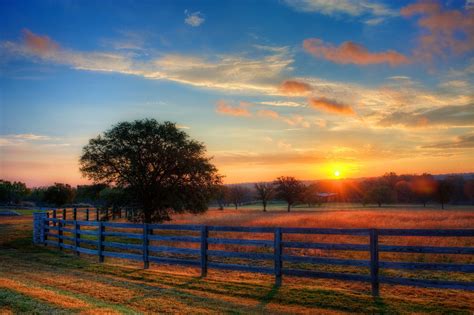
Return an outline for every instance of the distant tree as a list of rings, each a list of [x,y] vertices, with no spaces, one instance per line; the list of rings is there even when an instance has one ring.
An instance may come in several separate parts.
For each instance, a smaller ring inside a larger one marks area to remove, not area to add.
[[[0,180],[0,202],[5,202],[18,204],[25,197],[30,193],[30,190],[27,188],[25,183],[19,182],[12,182],[4,180]]]
[[[75,191],[70,185],[61,183],[56,183],[52,186],[49,186],[44,193],[43,197],[45,202],[53,204],[59,207],[65,204],[70,203],[74,200],[75,195]]]
[[[274,183],[276,192],[276,197],[283,200],[287,202],[287,211],[290,212],[291,206],[298,202],[300,200],[305,189],[305,187],[303,183],[293,177],[286,176],[282,176],[277,178]]]
[[[255,184],[256,196],[257,199],[261,200],[263,207],[263,211],[266,212],[267,203],[274,197],[275,193],[274,187],[273,183],[269,183],[261,182],[262,183],[257,183]]]
[[[182,212],[201,213],[207,210],[209,202],[213,196],[215,185],[222,183],[215,167],[205,155],[205,146],[201,143],[190,139],[185,132],[177,128],[175,124],[170,122],[160,123],[152,118],[130,122],[121,122],[103,134],[91,140],[84,148],[80,161],[82,174],[98,183],[110,184],[125,191],[129,196],[131,201],[135,206],[140,219],[145,223],[169,221],[171,212]]]
[[[317,205],[321,205],[322,201],[322,200],[318,195],[319,191],[319,187],[317,183],[311,183],[310,185],[306,186],[303,193],[302,194],[302,201],[308,205],[308,207],[312,207],[317,204]]]
[[[237,185],[233,185],[235,186],[230,186],[228,189],[228,196],[227,196],[229,203],[233,204],[235,207],[235,209],[238,209],[238,206],[242,204],[245,199],[245,197],[247,193],[246,189],[244,187]]]
[[[412,202],[414,193],[413,193],[411,184],[408,181],[404,180],[400,180],[395,184],[396,198],[397,202],[406,203]]]
[[[417,200],[422,203],[424,207],[426,207],[426,203],[432,199],[434,195],[436,188],[436,182],[432,175],[426,173],[419,176],[414,177],[411,182],[411,186]]]
[[[219,210],[223,210],[227,200],[229,192],[229,188],[227,186],[220,184],[222,185],[216,185],[215,188],[215,198],[218,204],[219,208]]]
[[[450,201],[452,197],[453,189],[453,187],[451,183],[447,180],[440,180],[442,181],[438,181],[434,196],[435,200],[441,204],[441,208],[444,209],[444,205]]]
[[[108,188],[108,185],[104,184],[95,184],[91,185],[83,185],[77,186],[77,191],[75,201],[78,202],[82,202],[95,203],[100,201],[100,194],[104,189]]]
[[[47,189],[47,187],[34,187],[36,188],[32,188],[30,193],[27,198],[28,201],[31,201],[37,203],[44,201],[44,195]]]
[[[393,196],[392,191],[389,186],[382,182],[378,182],[374,185],[372,185],[366,193],[367,195],[367,199],[369,203],[377,203],[380,208],[382,204],[391,203],[393,199],[392,198]]]
[[[474,179],[469,179],[471,180],[467,180],[464,187],[464,192],[466,196],[471,203],[474,203]]]

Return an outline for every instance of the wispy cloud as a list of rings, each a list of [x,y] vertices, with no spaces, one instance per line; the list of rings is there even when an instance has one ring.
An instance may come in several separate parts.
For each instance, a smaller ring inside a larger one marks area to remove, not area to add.
[[[306,51],[316,57],[326,59],[336,63],[345,64],[350,64],[365,65],[386,63],[394,66],[408,63],[409,61],[407,57],[397,52],[390,50],[383,52],[369,52],[366,48],[359,44],[348,41],[343,43],[339,46],[334,46],[328,43],[324,43],[321,39],[312,38],[304,40],[303,47]]]
[[[457,148],[461,149],[468,148],[473,148],[474,150],[474,133],[469,133],[467,134],[458,136],[454,139],[451,141],[440,142],[428,145],[423,146],[423,148],[442,149],[453,149]]]
[[[326,0],[284,0],[285,3],[297,11],[316,13],[333,16],[343,15],[357,17],[363,16],[364,18],[368,16],[371,17],[365,22],[370,25],[375,25],[381,22],[381,20],[373,21],[379,18],[387,18],[397,16],[399,13],[382,3],[373,1],[361,0],[356,1],[350,0],[334,0],[330,1]]]
[[[305,105],[298,102],[290,101],[260,101],[259,104],[271,106],[284,107],[301,107]]]
[[[185,23],[193,27],[197,27],[201,25],[201,24],[205,22],[205,19],[201,13],[201,12],[198,11],[194,12],[190,12],[187,10],[185,10]]]
[[[412,111],[396,111],[388,114],[379,121],[378,124],[383,127],[392,126],[400,126],[413,128],[426,127],[474,127],[474,104],[468,104],[470,105],[458,106],[445,106],[433,109],[432,108],[426,109],[419,109]]]

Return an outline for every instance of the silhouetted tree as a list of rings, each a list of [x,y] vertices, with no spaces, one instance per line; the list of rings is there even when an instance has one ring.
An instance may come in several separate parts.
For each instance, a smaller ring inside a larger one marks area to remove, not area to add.
[[[397,202],[407,203],[412,201],[414,193],[413,193],[411,185],[408,181],[404,180],[400,180],[395,184],[396,198]]]
[[[418,201],[422,203],[424,207],[426,207],[426,203],[433,198],[436,188],[436,182],[431,174],[425,174],[427,173],[414,177],[411,183],[412,189]]]
[[[136,208],[138,214],[135,220],[139,218],[145,223],[160,222],[170,219],[170,211],[200,213],[206,211],[216,185],[222,181],[215,167],[205,155],[205,146],[201,143],[190,139],[185,132],[177,128],[175,124],[170,122],[160,123],[153,119],[145,119],[131,122],[122,122],[90,141],[83,149],[83,153],[80,159],[80,169],[83,174],[97,183],[109,184],[121,189],[129,196],[129,200]]]
[[[465,195],[471,203],[474,203],[474,179],[469,179],[471,180],[467,180],[464,186],[464,191]]]
[[[392,198],[393,196],[392,191],[388,185],[387,185],[383,182],[377,181],[375,184],[370,187],[366,193],[367,195],[367,199],[369,203],[377,203],[380,208],[382,204],[391,203],[393,199]]]
[[[449,202],[452,196],[453,188],[452,184],[447,180],[440,180],[442,181],[438,181],[434,196],[435,200],[441,204],[441,208],[444,209],[444,205]]]
[[[235,209],[238,209],[238,206],[242,204],[245,199],[247,193],[248,193],[244,187],[237,185],[233,185],[235,186],[230,186],[228,189],[228,201],[235,206]]]
[[[12,182],[4,180],[0,180],[0,202],[6,202],[18,204],[25,197],[31,192],[26,186],[26,184],[18,181]]]
[[[291,206],[300,200],[304,191],[305,187],[303,183],[293,177],[286,176],[282,176],[277,178],[274,183],[276,192],[276,197],[283,200],[287,202],[287,211],[290,212]]]
[[[56,183],[52,186],[49,186],[44,193],[43,200],[48,203],[54,204],[55,206],[59,207],[65,204],[70,203],[74,200],[75,195],[75,191],[70,185],[61,183]]]
[[[302,195],[302,201],[308,205],[308,207],[312,207],[316,204],[320,205],[322,203],[322,199],[318,196],[319,190],[319,185],[315,183],[311,183],[310,185],[306,186]]]
[[[260,200],[261,200],[263,207],[263,211],[266,212],[267,203],[274,197],[275,193],[274,186],[272,183],[267,183],[263,182],[261,183],[257,183],[255,184],[256,194],[256,198]]]
[[[227,198],[229,193],[228,190],[229,190],[227,186],[223,185],[216,185],[215,190],[215,198],[219,206],[219,210],[223,210],[226,203]]]
[[[77,186],[77,189],[75,201],[78,202],[82,202],[95,203],[99,201],[100,201],[100,193],[105,189],[109,187],[105,184],[95,184],[91,185],[81,185]]]

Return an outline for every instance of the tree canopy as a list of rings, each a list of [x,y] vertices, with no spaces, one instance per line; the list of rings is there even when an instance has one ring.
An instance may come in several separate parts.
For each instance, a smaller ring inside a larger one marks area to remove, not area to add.
[[[287,201],[287,211],[290,212],[291,206],[295,204],[296,202],[300,201],[305,188],[304,184],[300,181],[293,177],[287,176],[278,177],[274,183],[275,187],[276,195],[277,198]]]
[[[199,213],[207,210],[208,203],[215,189],[215,185],[220,184],[221,180],[215,167],[205,155],[206,150],[203,144],[190,138],[185,132],[177,128],[175,124],[170,122],[161,123],[153,119],[144,119],[131,122],[120,122],[107,131],[93,139],[83,148],[83,153],[80,159],[80,170],[88,178],[95,182],[111,185],[121,189],[129,196],[130,204],[138,210],[136,219],[148,223],[169,220],[171,211]]]

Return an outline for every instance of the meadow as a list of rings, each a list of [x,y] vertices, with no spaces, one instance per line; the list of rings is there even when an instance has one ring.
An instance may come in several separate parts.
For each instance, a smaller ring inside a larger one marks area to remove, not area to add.
[[[97,258],[83,255],[79,258],[67,251],[61,252],[54,248],[31,245],[32,216],[28,211],[21,217],[0,218],[0,313],[18,312],[37,313],[144,313],[155,312],[178,313],[297,313],[302,314],[317,313],[328,314],[351,313],[474,313],[474,292],[382,285],[380,298],[371,298],[369,284],[319,279],[284,277],[282,287],[274,288],[272,276],[249,273],[209,270],[207,278],[199,278],[199,269],[193,268],[151,264],[151,269],[142,270],[142,264],[107,257],[105,264],[98,264]],[[467,207],[451,207],[445,211],[431,208],[396,206],[377,208],[354,205],[327,205],[317,209],[295,208],[289,214],[278,205],[272,205],[265,214],[258,205],[248,205],[241,209],[210,210],[204,215],[183,214],[173,216],[173,223],[219,225],[351,228],[472,228],[474,224],[474,209]],[[381,241],[393,244],[416,244],[444,246],[474,246],[472,238],[426,238],[418,237],[388,238]],[[465,255],[440,255],[386,253],[381,258],[387,260],[435,261],[473,263],[472,258]],[[474,281],[471,274],[431,272],[414,274],[419,277]],[[366,241],[356,236],[312,236],[311,241],[316,240],[321,242],[362,243]],[[343,254],[329,251],[313,251],[312,255],[332,257]],[[348,252],[344,257],[357,258],[365,253]],[[403,272],[403,276],[411,276],[415,273]]]

